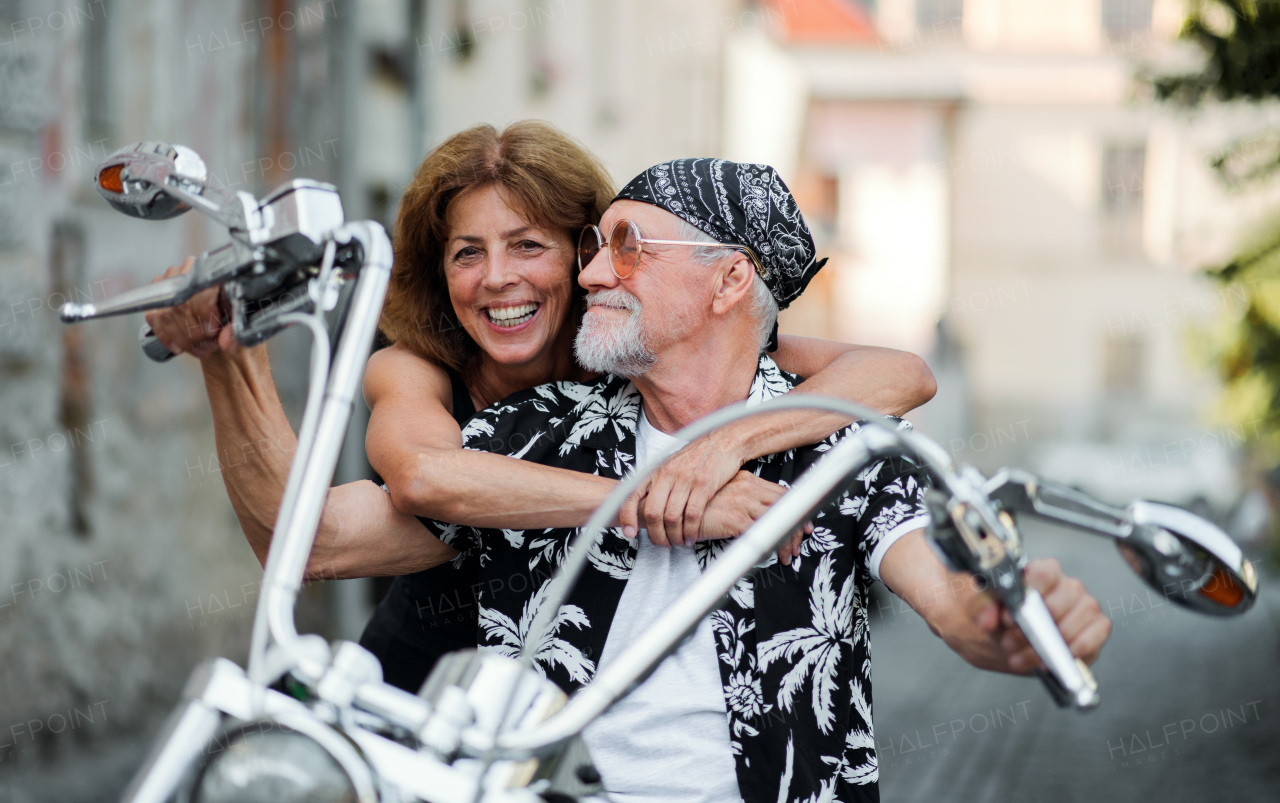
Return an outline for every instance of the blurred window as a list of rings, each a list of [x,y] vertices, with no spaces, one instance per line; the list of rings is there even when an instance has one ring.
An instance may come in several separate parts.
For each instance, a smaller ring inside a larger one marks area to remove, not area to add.
[[[1102,250],[1117,256],[1134,256],[1141,253],[1143,234],[1143,206],[1146,147],[1141,144],[1110,144],[1103,147],[1100,206]]]
[[[1105,341],[1103,358],[1104,376],[1104,389],[1109,397],[1135,398],[1141,395],[1143,383],[1145,344],[1139,334],[1131,332],[1112,332]]]
[[[839,182],[837,176],[829,174],[822,174],[817,181],[812,215],[806,215],[806,219],[812,221],[815,236],[819,238],[823,244],[833,242],[836,234],[839,206]]]
[[[1102,26],[1105,34],[1112,39],[1122,39],[1137,34],[1149,32],[1151,25],[1152,0],[1102,0],[1101,7]]]
[[[86,12],[91,18],[83,21],[83,82],[85,123],[89,140],[114,139],[114,121],[112,94],[112,81],[115,75],[112,65],[109,34],[110,26],[107,11],[115,4],[104,2],[87,4]]]
[[[476,51],[477,43],[472,24],[472,12],[468,0],[454,0],[451,9],[455,40],[455,58],[458,63],[468,63]]]
[[[961,33],[963,17],[963,0],[916,0],[916,24],[918,36],[922,41],[957,36]]]
[[[89,505],[94,486],[91,457],[94,451],[84,445],[84,441],[92,442],[95,436],[95,423],[104,428],[106,423],[93,421],[90,367],[85,333],[81,327],[63,327],[61,333],[61,369],[59,403],[59,424],[66,430],[68,442],[77,448],[69,448],[70,474],[66,498],[70,529],[76,536],[87,537],[92,533]],[[74,221],[65,219],[54,222],[51,241],[50,279],[53,293],[67,299],[84,298],[89,288],[85,281],[85,234],[82,226]]]

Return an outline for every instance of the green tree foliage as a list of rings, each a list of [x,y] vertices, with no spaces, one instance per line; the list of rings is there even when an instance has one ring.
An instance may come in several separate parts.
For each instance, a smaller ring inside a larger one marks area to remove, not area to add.
[[[1206,68],[1200,74],[1157,77],[1154,81],[1157,97],[1187,104],[1198,104],[1209,94],[1223,101],[1243,100],[1260,101],[1280,96],[1280,0],[1200,0],[1195,2],[1181,32],[1181,37],[1195,41],[1205,50],[1208,58]]]
[[[1224,298],[1236,300],[1238,314],[1226,321],[1215,351],[1216,364],[1225,386],[1223,412],[1237,424],[1252,426],[1259,435],[1254,454],[1265,466],[1280,463],[1280,221],[1273,220],[1228,262],[1205,272],[1222,286]],[[1155,76],[1151,81],[1158,99],[1191,108],[1212,101],[1231,103],[1268,103],[1280,98],[1280,0],[1196,0],[1182,29],[1181,37],[1198,43],[1207,57],[1202,71],[1192,74]],[[1274,178],[1280,170],[1280,132],[1262,132],[1231,145],[1210,163],[1228,188],[1245,189]]]

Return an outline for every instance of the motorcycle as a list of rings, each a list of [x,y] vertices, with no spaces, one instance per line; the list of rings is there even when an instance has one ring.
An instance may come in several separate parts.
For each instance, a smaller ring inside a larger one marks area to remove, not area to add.
[[[225,227],[231,241],[199,256],[192,271],[97,303],[65,305],[60,314],[67,323],[179,304],[206,288],[222,287],[235,337],[246,346],[258,343],[293,325],[308,328],[314,340],[306,408],[265,568],[246,669],[219,657],[197,666],[152,752],[126,792],[125,803],[323,802],[539,803],[606,796],[580,735],[585,727],[638,684],[716,607],[740,578],[751,574],[799,524],[843,494],[863,466],[888,454],[908,454],[934,481],[926,500],[931,515],[930,542],[949,568],[973,575],[999,598],[1044,663],[1041,678],[1057,705],[1085,712],[1099,704],[1099,686],[1087,667],[1070,654],[1041,596],[1025,584],[1020,519],[1038,518],[1111,539],[1139,576],[1175,603],[1209,615],[1242,615],[1257,598],[1257,573],[1235,544],[1213,524],[1176,507],[1140,500],[1120,509],[1017,469],[1002,469],[989,477],[952,459],[939,445],[918,433],[897,430],[872,411],[844,401],[813,396],[781,397],[756,406],[727,406],[675,435],[688,442],[738,418],[783,409],[819,409],[852,416],[863,425],[832,447],[785,495],[731,545],[648,630],[570,699],[535,669],[530,646],[516,659],[470,649],[446,655],[416,695],[385,684],[377,658],[356,644],[296,632],[294,608],[389,279],[393,253],[385,230],[374,222],[347,222],[334,186],[294,179],[261,199],[211,186],[203,159],[184,146],[142,141],[116,151],[97,167],[94,186],[115,209],[138,218],[164,220],[196,208]],[[589,552],[628,496],[667,455],[659,453],[622,482],[573,539],[526,645],[537,645],[587,564]],[[171,356],[144,325],[140,335],[145,354],[161,362]],[[337,309],[350,282],[332,339],[324,315]]]

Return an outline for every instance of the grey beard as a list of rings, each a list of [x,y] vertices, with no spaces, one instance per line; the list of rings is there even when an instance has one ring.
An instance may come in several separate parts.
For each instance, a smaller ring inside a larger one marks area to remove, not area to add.
[[[588,312],[576,336],[574,346],[576,359],[583,368],[596,373],[610,373],[629,378],[644,375],[656,362],[656,357],[646,345],[646,336],[640,317],[639,299],[624,291],[615,289],[591,294],[587,301],[597,300],[630,309],[631,315],[622,323],[605,322]]]

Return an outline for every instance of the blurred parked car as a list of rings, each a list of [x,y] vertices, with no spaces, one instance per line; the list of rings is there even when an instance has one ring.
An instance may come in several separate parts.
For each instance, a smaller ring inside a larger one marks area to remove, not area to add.
[[[1225,522],[1239,502],[1243,491],[1238,465],[1240,444],[1245,439],[1232,431],[1174,430],[1139,424],[1126,429],[1111,441],[1075,440],[1046,441],[1032,448],[1028,460],[1031,469],[1045,477],[1080,489],[1101,499],[1119,504],[1138,498],[1178,505],[1219,522]]]

